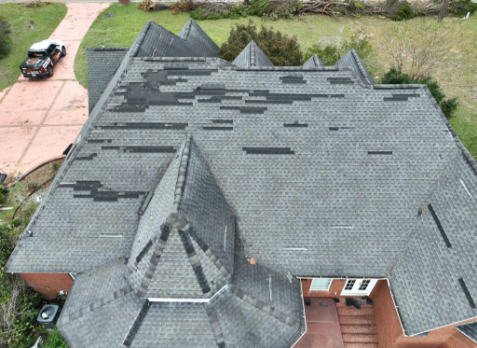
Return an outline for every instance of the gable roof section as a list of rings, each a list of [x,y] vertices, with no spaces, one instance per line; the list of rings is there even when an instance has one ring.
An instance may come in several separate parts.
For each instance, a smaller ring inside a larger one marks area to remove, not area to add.
[[[313,54],[303,65],[303,67],[325,67],[325,65],[316,54]]]
[[[253,40],[242,50],[242,51],[235,59],[232,64],[238,67],[246,67],[267,66],[274,66],[270,60],[265,54],[257,45]]]
[[[142,298],[181,299],[209,299],[230,280],[233,267],[234,242],[235,236],[234,230],[235,218],[198,149],[194,141],[187,140],[174,159],[159,184],[140,224],[132,250],[132,256],[128,263],[127,277],[136,294]]]
[[[201,348],[220,347],[241,347],[288,348],[305,332],[304,312],[299,280],[279,274],[258,264],[250,265],[243,257],[236,257],[235,268],[239,270],[233,281],[208,303],[160,302],[149,302],[140,298],[128,287],[123,278],[119,276],[127,268],[123,261],[119,259],[77,277],[58,321],[58,328],[70,347],[91,347],[95,348],[117,346],[135,347],[139,348],[150,346],[172,347],[189,345],[194,341],[194,347]]]
[[[219,48],[193,20],[190,18],[178,36],[167,30],[161,26],[149,20],[139,35],[140,39],[137,46],[135,56],[140,57],[218,57]]]
[[[209,57],[217,57],[218,55],[219,48],[216,44],[202,29],[191,17],[189,19],[180,32],[178,36],[186,41],[191,47],[196,56]]]
[[[338,60],[333,66],[345,67],[349,67],[353,69],[357,74],[363,83],[369,85],[374,85],[375,83],[370,74],[362,62],[355,50],[351,48],[351,50]]]
[[[477,204],[477,175],[468,158],[470,154],[458,151],[451,159],[427,205],[423,206],[423,212],[419,222],[408,243],[407,248],[401,256],[391,276],[391,284],[406,332],[409,336],[472,318],[477,317],[477,266],[474,253],[477,248],[477,237],[475,233],[477,226],[476,208]]]
[[[88,85],[88,98],[89,112],[91,112],[108,84],[124,58],[128,49],[126,48],[87,48]]]

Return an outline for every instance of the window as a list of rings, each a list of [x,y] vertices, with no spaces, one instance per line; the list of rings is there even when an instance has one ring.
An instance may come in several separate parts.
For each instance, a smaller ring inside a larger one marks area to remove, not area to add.
[[[310,291],[312,291],[323,290],[328,291],[330,287],[332,279],[320,278],[316,279],[312,279],[312,282],[310,287]]]
[[[360,291],[362,291],[366,290],[371,280],[363,280],[359,288]]]
[[[349,290],[349,291],[353,289],[353,287],[356,282],[356,280],[352,279],[354,280],[348,280],[347,282],[344,290]]]

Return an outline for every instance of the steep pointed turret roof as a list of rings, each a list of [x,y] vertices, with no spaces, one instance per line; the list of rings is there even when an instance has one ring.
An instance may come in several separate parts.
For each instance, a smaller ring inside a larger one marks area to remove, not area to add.
[[[363,83],[370,85],[374,85],[375,83],[370,74],[362,62],[355,50],[353,48],[349,51],[334,64],[334,66],[341,67],[349,67],[353,69],[357,74]]]
[[[209,299],[230,280],[233,268],[234,237],[235,217],[214,179],[196,144],[189,139],[179,150],[156,189],[152,198],[141,219],[129,260],[126,275],[131,286],[138,296],[145,298],[168,299]]]
[[[325,67],[325,65],[316,54],[313,54],[303,65],[303,67]]]
[[[286,348],[292,346],[306,330],[304,318],[303,302],[299,280],[276,272],[257,263],[252,265],[246,258],[239,256],[234,259],[236,272],[230,284],[226,286],[211,300],[205,303],[164,301],[159,302],[143,299],[136,295],[122,275],[126,267],[122,258],[118,259],[78,276],[74,283],[58,322],[60,331],[70,347],[117,347],[122,346],[133,348],[156,347],[191,347],[200,348],[225,347],[248,348],[252,347],[269,348]]]
[[[257,45],[253,40],[252,40],[242,51],[235,59],[232,63],[236,66],[244,67],[263,66],[274,66],[270,60],[265,54]]]
[[[218,57],[219,48],[201,28],[190,18],[178,36],[157,24],[149,20],[144,27],[139,35],[136,43],[136,47],[133,47],[134,56],[141,57]]]

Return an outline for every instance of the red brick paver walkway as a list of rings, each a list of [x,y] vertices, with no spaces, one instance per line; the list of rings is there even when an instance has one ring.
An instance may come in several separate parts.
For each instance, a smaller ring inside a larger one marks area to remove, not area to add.
[[[0,93],[0,169],[11,175],[20,175],[51,159],[59,157],[69,144],[75,140],[88,116],[88,105],[87,90],[76,81],[74,70],[74,60],[82,39],[99,13],[108,7],[108,3],[68,3],[66,16],[49,38],[61,39],[65,43],[67,54],[55,67],[54,77],[35,80],[31,80],[20,77],[14,85]]]

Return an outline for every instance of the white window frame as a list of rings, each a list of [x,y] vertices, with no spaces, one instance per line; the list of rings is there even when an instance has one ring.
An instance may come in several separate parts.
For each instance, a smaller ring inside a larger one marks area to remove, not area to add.
[[[333,281],[333,279],[331,278],[312,278],[312,283],[311,281],[309,292],[320,291],[329,291],[330,288]],[[321,281],[325,280],[329,280],[328,288],[326,289],[313,289],[313,283],[315,280],[319,280]]]

